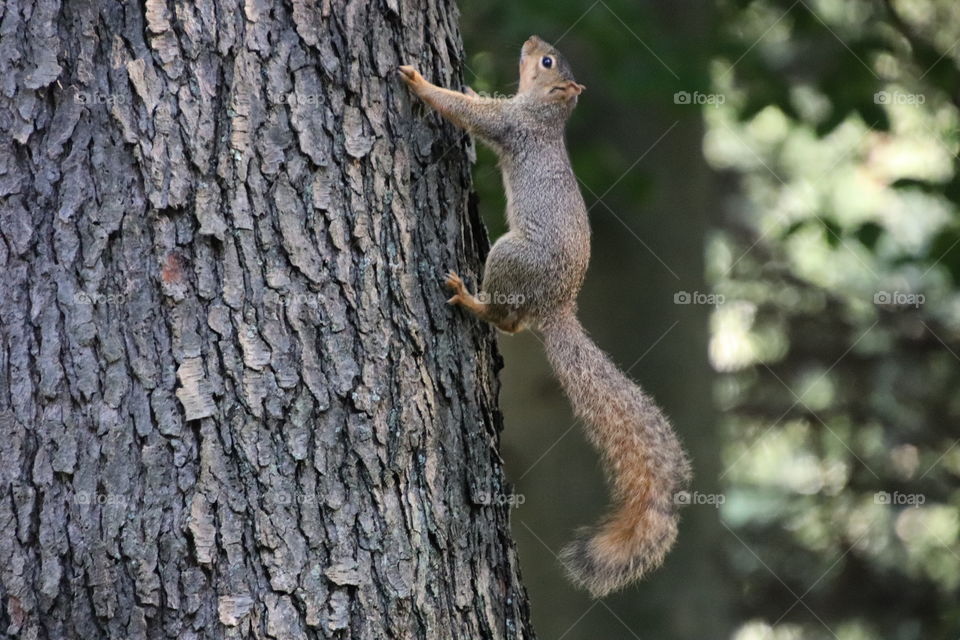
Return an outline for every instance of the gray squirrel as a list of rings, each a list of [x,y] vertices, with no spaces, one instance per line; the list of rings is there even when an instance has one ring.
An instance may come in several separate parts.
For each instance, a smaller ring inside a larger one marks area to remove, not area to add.
[[[441,115],[489,145],[498,155],[506,193],[509,231],[497,240],[487,257],[480,296],[471,294],[458,274],[449,272],[444,284],[454,292],[448,303],[460,306],[508,334],[537,327],[543,336],[547,356],[574,410],[587,427],[587,437],[601,453],[615,508],[596,527],[587,529],[562,551],[560,558],[574,582],[598,598],[620,588],[660,565],[676,539],[678,517],[675,497],[690,480],[690,464],[666,417],[649,396],[614,365],[589,337],[576,317],[576,299],[583,283],[590,256],[590,231],[586,207],[566,151],[564,127],[585,87],[575,81],[570,65],[552,45],[532,35],[521,48],[519,92],[510,98],[491,98],[443,89],[428,82],[411,66],[400,66],[398,72],[411,90]]]

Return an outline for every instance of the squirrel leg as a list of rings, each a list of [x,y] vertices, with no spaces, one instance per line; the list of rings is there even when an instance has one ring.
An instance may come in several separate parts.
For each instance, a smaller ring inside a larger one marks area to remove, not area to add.
[[[456,273],[451,271],[447,275],[444,282],[445,286],[454,291],[454,295],[448,300],[448,304],[458,305],[466,309],[482,320],[489,322],[505,333],[514,334],[522,329],[520,318],[514,313],[508,313],[505,318],[493,305],[482,301],[468,291],[463,281]]]
[[[445,118],[457,126],[467,130],[492,144],[500,144],[512,129],[512,124],[506,113],[511,104],[509,100],[481,97],[471,89],[463,93],[439,87],[429,82],[413,67],[404,65],[398,68],[399,75],[415,94]]]

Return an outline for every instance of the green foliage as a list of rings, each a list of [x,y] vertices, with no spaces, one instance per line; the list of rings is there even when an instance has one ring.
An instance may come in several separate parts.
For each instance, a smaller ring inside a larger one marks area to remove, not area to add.
[[[709,268],[714,286],[727,293],[728,309],[718,309],[711,349],[715,366],[725,373],[727,482],[735,498],[725,514],[742,542],[733,559],[745,582],[744,617],[756,620],[743,628],[737,638],[945,638],[958,636],[960,576],[960,450],[960,402],[955,400],[960,374],[960,197],[955,138],[960,90],[957,8],[926,0],[852,3],[829,0],[793,2],[724,2],[714,87],[733,96],[717,113],[707,113],[708,136],[721,141],[706,148],[714,166],[737,176],[742,195],[717,234]],[[827,304],[810,309],[799,302],[817,293]],[[741,322],[722,321],[740,310]],[[774,335],[777,349],[764,348]]]

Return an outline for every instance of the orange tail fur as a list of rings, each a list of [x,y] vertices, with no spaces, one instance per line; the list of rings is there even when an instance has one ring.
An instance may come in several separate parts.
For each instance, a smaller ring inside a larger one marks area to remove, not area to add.
[[[575,583],[587,589],[595,597],[601,597],[637,579],[661,564],[676,538],[678,517],[675,496],[690,480],[690,464],[667,419],[649,396],[614,365],[589,337],[573,313],[569,312],[542,323],[547,356],[576,414],[585,423],[588,437],[604,458],[613,499],[613,510],[596,527],[587,529],[561,552],[561,560]]]

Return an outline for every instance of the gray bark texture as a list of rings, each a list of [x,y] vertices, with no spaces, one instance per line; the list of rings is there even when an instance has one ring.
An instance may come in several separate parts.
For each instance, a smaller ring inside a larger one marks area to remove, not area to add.
[[[488,241],[470,201],[469,140],[413,102],[394,74],[397,64],[413,63],[440,85],[459,86],[463,53],[453,0],[293,0],[289,2],[192,0],[0,0],[0,455],[0,634],[21,638],[530,638],[527,603],[509,530],[508,505],[489,497],[507,494],[498,453],[497,357],[491,331],[445,305],[439,277],[447,267],[476,275]]]

